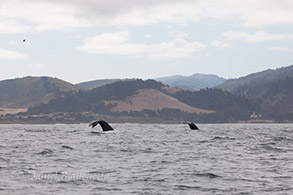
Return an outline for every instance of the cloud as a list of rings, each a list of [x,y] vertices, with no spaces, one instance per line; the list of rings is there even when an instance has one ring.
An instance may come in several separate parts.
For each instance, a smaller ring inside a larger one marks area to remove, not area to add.
[[[253,34],[250,34],[246,32],[238,32],[230,31],[228,32],[227,32],[222,35],[225,39],[232,40],[237,40],[247,42],[256,42],[273,41],[292,40],[293,40],[293,34],[271,34],[263,31],[259,31]]]
[[[274,46],[276,47],[271,47],[267,48],[267,50],[278,51],[284,51],[288,52],[289,51],[293,51],[289,48],[285,47]]]
[[[28,65],[32,68],[37,69],[43,69],[44,67],[44,65],[40,63],[34,63],[36,64],[32,64]]]
[[[277,0],[247,0],[243,1],[237,0],[184,0],[150,0],[146,1],[128,0],[110,0],[106,1],[92,0],[83,1],[77,0],[68,0],[63,2],[69,2],[76,7],[80,7],[79,15],[98,23],[107,23],[111,25],[121,24],[134,25],[156,24],[164,22],[171,23],[184,23],[190,21],[197,21],[203,18],[212,18],[218,20],[236,20],[241,22],[241,25],[250,27],[271,25],[278,24],[293,24],[293,15],[292,11],[293,7],[293,2],[290,0],[275,1]]]
[[[219,20],[234,20],[238,25],[246,27],[261,27],[270,25],[283,24],[293,24],[293,11],[292,13],[293,5],[293,1],[289,0],[275,1],[277,0],[247,0],[243,1],[237,0],[216,0],[218,1],[210,0],[200,0],[198,4],[201,8],[204,17],[207,17]]]
[[[210,43],[214,47],[223,49],[224,48],[228,48],[232,47],[233,43],[236,41],[246,42],[253,43],[257,43],[271,41],[288,41],[293,40],[293,34],[274,34],[263,31],[258,31],[252,34],[245,32],[233,31],[230,31],[223,33],[220,40],[216,40]]]
[[[58,30],[67,30],[76,27],[83,27],[88,26],[87,22],[78,18],[76,14],[78,7],[71,6],[68,4],[64,3],[65,1],[60,0],[60,2],[55,1],[51,1],[19,0],[13,0],[9,1],[0,1],[0,21],[2,21],[0,24],[0,30],[5,30],[0,33],[22,33],[30,31]]]
[[[210,18],[221,21],[226,20],[234,21],[235,24],[250,27],[257,27],[280,24],[293,24],[293,0],[287,0],[278,1],[274,0],[247,0],[243,1],[227,0],[151,0],[144,1],[132,0],[82,0],[44,0],[40,1],[34,0],[10,0],[10,1],[0,1],[0,27],[1,33],[18,33],[30,31],[59,30],[69,30],[73,28],[78,28],[95,26],[100,25],[144,25],[164,23],[174,23],[181,24],[193,21],[198,21],[204,18]]]
[[[144,37],[148,39],[152,38],[152,35],[150,34],[145,34]]]
[[[175,31],[170,31],[169,33],[168,31],[168,36],[172,38],[175,38],[184,39],[188,37],[188,34],[186,33]]]
[[[212,44],[211,45],[214,47],[222,49],[227,48],[231,48],[232,46],[232,44],[227,42],[221,41],[214,41],[210,43]]]
[[[205,47],[202,43],[196,42],[189,42],[183,39],[177,38],[169,41],[152,44],[137,43],[133,43],[129,42],[130,36],[128,32],[122,31],[123,32],[106,33],[98,35],[94,37],[90,37],[85,40],[83,45],[78,48],[77,49],[85,52],[104,55],[112,55],[110,54],[119,55],[125,55],[140,56],[145,57],[149,59],[160,60],[167,60],[177,58],[188,57],[197,52],[203,51]]]
[[[25,25],[20,22],[17,21],[13,19],[8,19],[6,20],[0,20],[0,34],[9,34],[13,33],[27,32],[31,30],[31,28],[29,26]]]
[[[9,60],[21,60],[27,58],[27,55],[26,54],[15,51],[10,50],[0,49],[0,59]]]
[[[78,16],[94,24],[103,25],[141,25],[156,24],[164,22],[179,23],[183,23],[186,21],[192,21],[200,19],[195,5],[199,0],[150,0],[146,1],[128,0],[110,0],[106,1],[98,0],[90,0],[84,1],[74,0],[72,1],[67,1],[74,5],[75,7],[79,7],[79,11],[77,13]],[[193,4],[192,8],[189,7]]]

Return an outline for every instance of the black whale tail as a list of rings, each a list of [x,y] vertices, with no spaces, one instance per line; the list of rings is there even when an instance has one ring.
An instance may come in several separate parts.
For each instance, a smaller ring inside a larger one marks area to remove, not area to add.
[[[112,131],[114,130],[106,121],[102,120],[96,120],[98,121],[94,121],[89,124],[89,127],[90,125],[93,129],[98,123],[102,128],[103,131]]]
[[[194,123],[190,122],[188,124],[191,130],[195,130],[199,129]]]
[[[188,124],[190,129],[193,130],[198,130],[199,129],[194,123],[190,122],[186,121],[188,122],[181,122],[184,124]]]

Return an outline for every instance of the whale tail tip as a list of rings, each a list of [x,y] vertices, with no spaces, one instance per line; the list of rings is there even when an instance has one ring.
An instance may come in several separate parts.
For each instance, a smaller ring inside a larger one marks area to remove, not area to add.
[[[106,121],[102,120],[97,120],[92,122],[89,124],[90,125],[88,126],[93,128],[99,124],[101,127],[103,131],[110,131],[114,130]]]
[[[194,123],[190,122],[188,124],[191,130],[195,130],[199,129]]]

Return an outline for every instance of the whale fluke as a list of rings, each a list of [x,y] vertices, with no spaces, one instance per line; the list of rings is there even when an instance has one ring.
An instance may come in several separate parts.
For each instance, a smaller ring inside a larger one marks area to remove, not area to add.
[[[199,128],[193,123],[188,121],[184,121],[180,123],[183,124],[188,124],[191,130],[198,130]]]
[[[188,124],[191,130],[195,130],[199,129],[194,123],[190,122],[186,123]]]
[[[96,120],[98,121],[94,121],[89,124],[89,127],[90,125],[93,129],[96,125],[97,127],[97,124],[101,124],[99,125],[101,126],[103,131],[110,131],[114,130],[106,121],[102,120]]]

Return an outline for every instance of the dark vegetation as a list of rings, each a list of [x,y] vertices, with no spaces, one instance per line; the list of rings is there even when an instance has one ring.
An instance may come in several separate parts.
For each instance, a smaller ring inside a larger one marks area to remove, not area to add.
[[[183,76],[179,75],[175,76],[163,77],[155,79],[156,80],[161,82],[172,87],[183,88],[181,89],[192,90],[198,90],[206,88],[211,88],[221,84],[226,80],[216,75],[200,74],[194,74],[190,76]]]
[[[162,83],[151,80],[144,81],[142,80],[135,80],[133,81],[122,81],[99,87],[89,91],[81,91],[68,96],[51,100],[48,104],[42,104],[38,106],[32,107],[28,110],[28,114],[48,113],[59,112],[89,112],[119,117],[120,116],[143,117],[149,117],[160,118],[166,120],[180,121],[181,120],[189,120],[203,122],[235,122],[238,120],[247,120],[252,112],[260,108],[257,104],[247,99],[223,91],[219,89],[205,89],[198,92],[185,91],[181,91],[174,94],[168,93],[163,89],[164,85]],[[178,109],[165,108],[160,110],[152,110],[146,109],[141,111],[119,112],[111,112],[110,109],[115,105],[111,104],[105,105],[104,100],[118,100],[125,101],[127,97],[136,94],[139,89],[155,89],[175,98],[188,105],[199,108],[216,111],[216,114],[202,114],[198,115],[193,113],[189,113]]]
[[[15,108],[24,108],[38,104],[46,102],[54,98],[64,96],[72,93],[78,91],[77,87],[69,83],[55,78],[45,77],[26,77],[22,78],[0,81],[0,107]]]
[[[176,94],[166,89],[166,85],[153,80],[130,79],[126,80],[109,80],[90,82],[85,83],[88,88],[87,90],[80,90],[81,88],[56,78],[44,77],[29,77],[0,81],[0,108],[29,108],[27,112],[13,115],[0,116],[0,122],[11,121],[44,123],[69,122],[86,122],[100,117],[114,121],[126,122],[130,121],[137,122],[189,121],[213,123],[220,122],[234,122],[250,120],[253,112],[257,113],[260,120],[271,120],[279,122],[289,121],[293,121],[293,65],[275,70],[268,70],[237,79],[227,81],[216,88],[206,88],[199,91],[177,90]],[[111,111],[115,104],[105,104],[105,101],[117,100],[126,101],[128,97],[137,95],[139,89],[150,89],[157,90],[180,101],[190,106],[202,109],[215,111],[215,113],[209,114],[196,114],[182,111],[182,110],[167,107],[159,110],[145,109],[141,111],[127,111],[115,112]],[[101,85],[90,90],[88,89],[98,84]]]
[[[230,80],[223,84],[218,87],[231,93],[236,95],[240,95],[248,98],[256,100],[261,106],[260,113],[262,113],[263,117],[273,119],[279,121],[293,121],[293,65],[287,67],[281,68],[274,70],[267,70],[262,72],[256,73],[234,80]]]
[[[120,81],[123,81],[120,79],[100,79],[102,80],[97,80],[85,82],[79,83],[75,85],[77,86],[84,90],[89,90],[109,84]]]
[[[38,113],[65,112],[79,112],[90,111],[96,113],[110,114],[109,110],[113,106],[109,105],[107,106],[102,102],[105,100],[125,100],[126,97],[134,95],[138,89],[145,89],[149,88],[154,89],[160,89],[164,85],[153,80],[149,80],[145,81],[141,80],[137,80],[133,81],[123,81],[117,82],[100,87],[94,89],[89,91],[80,91],[71,95],[51,100],[48,104],[42,104],[38,106],[32,107],[27,112],[31,114]]]
[[[217,112],[211,116],[206,116],[207,120],[211,119],[220,122],[235,122],[238,120],[248,120],[252,112],[258,112],[260,109],[260,105],[256,102],[252,100],[229,93],[220,89],[211,88],[207,88],[199,91],[194,92],[190,91],[185,91],[177,92],[175,95],[169,94],[176,98],[182,102],[195,107],[203,109],[213,110]]]

